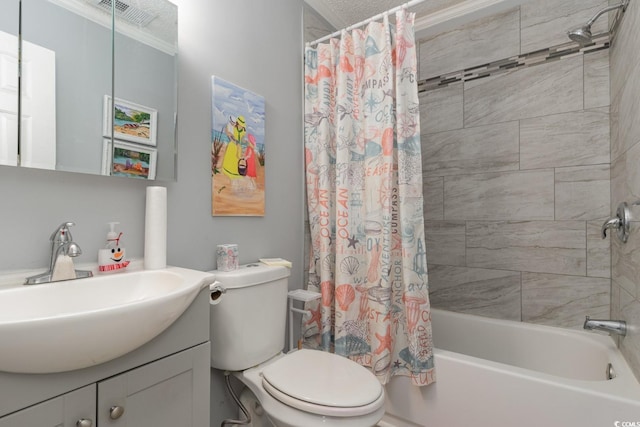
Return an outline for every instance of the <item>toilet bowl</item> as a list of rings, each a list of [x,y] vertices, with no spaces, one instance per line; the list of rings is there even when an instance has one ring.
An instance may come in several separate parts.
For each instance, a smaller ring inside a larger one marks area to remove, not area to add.
[[[249,389],[260,403],[269,419],[278,427],[313,427],[317,426],[354,427],[374,426],[384,416],[384,389],[377,379],[369,370],[347,358],[330,353],[305,349],[283,354],[286,319],[286,307],[289,270],[284,267],[274,267],[261,264],[250,264],[229,272],[212,271],[217,281],[211,285],[210,316],[211,366],[216,369],[229,371]]]
[[[378,380],[364,368],[348,359],[333,354],[312,350],[300,350],[287,354],[280,354],[266,362],[250,369],[233,373],[253,394],[275,426],[281,427],[358,427],[375,426],[384,414],[384,391]]]

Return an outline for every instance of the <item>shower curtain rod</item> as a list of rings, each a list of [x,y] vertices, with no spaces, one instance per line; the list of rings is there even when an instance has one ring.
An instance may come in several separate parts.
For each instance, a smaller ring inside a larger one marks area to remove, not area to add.
[[[427,0],[412,0],[399,6],[390,9],[384,12],[378,14],[372,17],[350,26],[342,30],[339,30],[333,33],[311,42],[306,43],[307,46],[316,45],[329,39],[341,35],[342,31],[350,31],[357,28],[365,25],[369,23],[377,20],[381,18],[386,14],[390,14],[405,8],[409,8],[424,2]]]

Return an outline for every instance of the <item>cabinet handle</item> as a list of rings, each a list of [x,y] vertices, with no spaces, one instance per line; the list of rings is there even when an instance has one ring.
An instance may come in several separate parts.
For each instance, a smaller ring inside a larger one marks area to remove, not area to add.
[[[90,419],[86,419],[82,418],[84,419],[79,419],[76,423],[76,427],[92,427],[92,420]]]
[[[109,415],[112,420],[115,420],[121,417],[124,413],[124,408],[120,406],[112,406],[109,411]]]

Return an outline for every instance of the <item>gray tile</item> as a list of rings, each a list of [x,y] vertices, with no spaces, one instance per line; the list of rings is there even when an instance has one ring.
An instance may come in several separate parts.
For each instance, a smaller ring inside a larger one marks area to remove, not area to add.
[[[594,277],[611,278],[611,256],[610,239],[602,239],[601,234],[601,229],[604,219],[587,221],[587,276]]]
[[[581,221],[534,221],[512,222],[482,222],[468,221],[467,226],[467,235],[466,239],[467,249],[467,266],[474,267],[548,273],[579,275],[586,275],[586,236],[585,223]]]
[[[631,202],[638,200],[640,193],[640,174],[638,170],[640,159],[640,124],[636,118],[640,107],[640,59],[637,54],[640,43],[640,33],[637,29],[640,24],[640,4],[630,1],[610,50],[611,92],[612,103],[611,107],[612,183],[611,208],[613,213],[617,204],[624,200]],[[638,279],[640,272],[640,250],[639,235],[640,223],[634,221],[631,226],[631,235],[627,243],[623,244],[616,238],[611,239],[612,251],[612,273],[613,285],[612,315],[627,321],[630,326],[627,336],[619,340],[621,351],[638,379],[640,379],[640,304],[638,298],[640,294],[640,283]],[[632,217],[640,219],[640,208],[636,206],[632,208]]]
[[[519,169],[519,126],[518,121],[456,130],[425,135],[422,136],[422,161],[424,174],[441,176],[448,175],[506,171]]]
[[[552,220],[554,216],[554,185],[553,170],[537,170],[533,171],[468,175],[464,176],[446,176],[444,182],[444,200],[445,211],[444,219],[449,220],[528,220],[547,219]]]
[[[579,110],[583,109],[583,65],[582,56],[575,56],[568,58],[554,61],[464,83],[464,127],[501,122]]]
[[[609,163],[610,148],[609,141],[609,113],[608,108],[599,108],[592,110],[557,114],[522,120],[520,124],[520,152],[521,169],[527,169],[551,167],[578,166],[583,165]]]
[[[521,5],[521,52],[526,53],[568,42],[567,30],[584,25],[600,8],[607,5],[607,0],[532,0]],[[594,35],[606,30],[606,21],[604,17],[594,23],[593,28]]]
[[[461,27],[421,40],[419,61],[420,73],[420,79],[424,79],[501,59],[519,54],[519,12],[517,8],[506,12],[477,20]]]
[[[423,177],[423,204],[424,220],[444,220],[444,179],[441,177]]]
[[[640,26],[640,6],[637,2],[633,1],[629,5],[622,19],[611,45],[610,52],[611,92],[611,98],[614,99],[618,96],[623,85],[632,74],[634,68],[637,69],[640,58],[635,53],[640,45],[640,33],[638,29]]]
[[[429,266],[430,302],[433,307],[489,317],[520,321],[521,316],[520,311],[520,273],[518,272],[435,265],[437,266]]]
[[[465,221],[425,221],[425,230],[428,265],[452,265],[465,266],[465,253],[466,249],[465,242]]]
[[[577,167],[559,168],[555,170],[555,220],[590,220],[609,216],[610,192],[610,169],[609,164],[604,165],[582,166]]]
[[[627,151],[613,161],[611,167],[611,198],[610,213],[615,213],[619,203],[625,201],[632,203],[640,199],[640,143],[633,146]],[[637,218],[640,218],[640,212],[633,211]]]
[[[611,233],[606,237],[610,241],[612,254],[611,259],[612,279],[634,298],[639,298],[640,272],[640,222],[632,222],[630,229],[631,232],[627,243],[623,243]]]
[[[586,315],[596,318],[608,318],[610,307],[610,279],[534,273],[522,273],[522,321],[540,324],[581,329]]]
[[[628,331],[626,336],[620,340],[620,349],[623,355],[636,376],[636,378],[640,378],[640,328],[637,327],[640,325],[640,301],[634,299],[622,289],[620,297],[620,310],[621,318],[627,322],[631,326]]]
[[[611,295],[611,310],[609,319],[621,319],[620,301],[620,297],[621,289],[619,285],[612,280]]]
[[[639,141],[640,141],[640,120],[637,119],[637,115],[640,110],[640,62],[631,70],[631,74],[622,87],[618,95],[612,99],[611,110],[611,159],[616,159],[623,153]]]
[[[609,49],[602,50],[584,55],[584,109],[599,107],[610,106],[610,100]]]
[[[419,94],[420,112],[420,125],[422,134],[439,132],[463,128],[463,83],[457,83],[438,89],[425,92]]]

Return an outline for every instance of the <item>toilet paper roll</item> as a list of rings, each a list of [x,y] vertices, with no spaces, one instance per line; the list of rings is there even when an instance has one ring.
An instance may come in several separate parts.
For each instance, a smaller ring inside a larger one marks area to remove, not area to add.
[[[223,244],[217,246],[216,252],[217,260],[217,269],[220,271],[231,271],[239,268],[238,244]]]
[[[165,187],[151,186],[146,188],[145,234],[144,255],[144,268],[147,270],[161,269],[166,268],[166,246],[167,224],[167,193]]]

